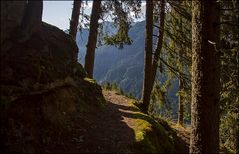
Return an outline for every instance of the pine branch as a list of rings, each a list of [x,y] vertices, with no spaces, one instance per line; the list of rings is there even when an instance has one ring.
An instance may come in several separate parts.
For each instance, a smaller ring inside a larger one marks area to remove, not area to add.
[[[159,60],[169,68],[171,72],[175,74],[175,77],[176,75],[179,79],[179,77],[178,73],[181,73],[179,74],[183,76],[180,76],[191,82],[191,80],[188,76],[187,78],[188,75],[179,71],[179,70],[171,66],[160,57],[159,56]]]
[[[190,56],[183,56],[182,54],[178,55],[178,53],[169,47],[165,41],[164,43],[164,47],[165,47],[178,56],[179,56],[187,61],[191,63],[191,54],[190,52]],[[192,48],[187,48],[189,49],[190,49]],[[184,47],[186,48],[188,47]]]

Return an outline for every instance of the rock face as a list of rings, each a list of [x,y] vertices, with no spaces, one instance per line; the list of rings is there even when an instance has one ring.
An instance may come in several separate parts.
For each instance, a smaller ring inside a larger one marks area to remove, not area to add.
[[[63,140],[66,139],[70,131],[71,119],[77,112],[87,112],[84,106],[88,106],[92,107],[102,105],[105,101],[100,87],[93,81],[86,78],[86,73],[82,67],[74,58],[77,53],[78,49],[72,38],[56,27],[43,23],[41,31],[33,34],[28,40],[20,43],[14,33],[19,26],[24,9],[24,3],[17,3],[13,2],[8,4],[4,3],[5,8],[1,8],[1,24],[1,34],[3,29],[5,29],[4,35],[1,35],[0,78],[0,134],[1,138],[0,141],[3,146],[0,152],[21,152],[26,153],[31,152],[47,152],[45,146],[48,149],[61,145]],[[6,8],[13,8],[19,9],[19,15],[12,15],[16,21],[15,25],[6,18],[2,16],[7,13]]]

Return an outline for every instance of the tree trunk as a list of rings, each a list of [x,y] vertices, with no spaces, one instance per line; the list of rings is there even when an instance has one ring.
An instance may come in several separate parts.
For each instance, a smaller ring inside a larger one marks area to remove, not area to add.
[[[24,1],[1,1],[0,4],[1,2],[0,8],[1,6],[1,30],[1,51],[6,51],[4,45],[6,40],[10,38],[12,34],[15,35],[16,35],[15,31],[21,26],[23,17],[24,15],[26,4],[26,0]]]
[[[147,0],[146,3],[146,31],[145,46],[144,65],[144,75],[143,92],[142,97],[143,101],[142,108],[144,112],[147,112],[150,101],[150,88],[152,80],[151,78],[152,68],[152,44],[153,26],[153,10],[154,6],[153,5],[153,1],[149,0]]]
[[[152,77],[150,89],[150,94],[151,94],[154,84],[155,79],[157,72],[159,58],[162,50],[163,38],[164,30],[165,14],[165,0],[161,0],[160,15],[160,26],[159,24],[160,28],[158,34],[159,38],[158,36],[157,44],[154,54],[152,64]]]
[[[179,94],[178,97],[178,124],[182,126],[184,126],[184,100],[181,94]],[[178,55],[179,59],[178,57],[178,62],[180,66],[179,66],[178,70],[183,72],[183,68],[184,68],[182,59],[181,57],[183,53],[183,46],[181,45],[179,45],[180,47]],[[184,88],[182,76],[180,72],[179,71],[178,75],[179,91],[182,91]],[[182,22],[182,17],[179,17],[179,29],[182,33],[183,29],[182,24],[183,20]],[[183,38],[182,34],[180,32],[179,34],[179,38]],[[181,70],[180,68],[181,66]]]
[[[220,88],[220,71],[219,54],[217,53],[216,46],[218,46],[219,38],[219,28],[218,24],[220,19],[219,12],[219,8],[216,0],[205,1],[203,0],[193,0],[192,3],[192,93],[191,112],[192,116],[191,121],[192,133],[191,131],[190,149],[190,153],[219,153],[219,104],[220,94],[219,96]]]
[[[32,34],[41,30],[42,20],[43,1],[44,0],[38,0],[40,1],[28,1],[26,7],[25,12],[23,17],[22,22],[19,33],[20,33],[19,36],[20,37],[19,40],[21,42],[23,42],[30,38]]]
[[[81,0],[74,0],[73,4],[72,17],[71,15],[70,28],[69,33],[72,37],[75,41],[76,39],[77,29],[79,21],[79,17],[81,5]]]
[[[88,77],[93,78],[94,58],[95,60],[95,50],[97,41],[98,27],[99,26],[98,21],[100,17],[101,9],[101,0],[95,0],[97,1],[93,1],[93,5],[91,14],[90,23],[90,27],[88,40],[87,47],[86,45],[87,49],[85,59],[85,69],[88,74]]]
[[[236,128],[235,143],[235,152],[238,154],[239,152],[239,105],[237,102],[236,108],[236,112],[235,110],[236,116],[236,122],[237,124],[235,130]],[[237,52],[237,59],[236,57],[237,61],[237,89],[239,89],[239,49]]]
[[[178,124],[182,126],[184,126],[184,102],[182,97],[179,93],[178,98]],[[178,78],[179,82],[178,81],[179,85],[179,90],[182,90],[183,88],[182,81],[182,79],[179,72],[179,80]]]
[[[235,130],[236,128],[235,141],[235,152],[238,154],[239,152],[239,106],[237,106],[237,110],[236,115],[237,121],[236,122],[237,124]]]

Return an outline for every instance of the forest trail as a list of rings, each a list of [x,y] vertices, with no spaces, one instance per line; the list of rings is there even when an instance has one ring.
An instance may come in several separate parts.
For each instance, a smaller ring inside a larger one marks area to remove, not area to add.
[[[103,91],[104,96],[107,102],[105,106],[93,114],[83,114],[78,116],[75,120],[76,120],[74,128],[74,132],[72,138],[71,145],[75,148],[74,152],[91,153],[132,153],[132,145],[135,141],[135,133],[133,129],[134,125],[136,119],[133,116],[135,112],[135,108],[131,107],[129,101],[133,101],[126,97],[117,94],[117,92],[111,91]]]
[[[69,134],[65,136],[63,143],[60,145],[50,146],[46,148],[45,152],[63,153],[129,153],[135,153],[135,144],[137,139],[140,135],[139,131],[145,126],[147,126],[147,121],[145,125],[145,117],[137,108],[132,105],[133,100],[121,95],[114,91],[107,91],[103,90],[103,94],[107,102],[104,107],[90,110],[85,114],[84,112],[75,116],[73,120],[68,124],[71,129]],[[165,140],[161,138],[162,141],[158,144],[167,144]],[[156,144],[153,140],[152,144]]]

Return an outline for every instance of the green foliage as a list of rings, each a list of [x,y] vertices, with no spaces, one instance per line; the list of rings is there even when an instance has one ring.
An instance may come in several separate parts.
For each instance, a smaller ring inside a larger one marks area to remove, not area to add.
[[[179,89],[176,90],[177,95],[173,97],[183,97],[185,101],[190,99],[191,89],[190,73],[191,61],[191,23],[190,19],[191,13],[191,3],[186,1],[167,1],[170,6],[166,8],[167,12],[165,18],[164,37],[162,54],[158,63],[160,65],[159,69],[158,76],[163,76],[167,79],[159,83],[155,83],[154,89],[151,98],[151,106],[152,113],[156,116],[168,118],[175,118],[175,112],[172,116],[172,111],[177,110],[177,103],[167,98],[171,97],[169,90],[174,86],[178,87],[179,80],[181,81],[181,85]],[[190,106],[189,102],[185,105]],[[162,115],[156,115],[160,113]]]
[[[113,45],[121,49],[123,48],[124,44],[131,45],[132,41],[129,36],[128,33],[133,19],[130,15],[130,13],[134,12],[135,16],[135,18],[139,17],[138,15],[140,11],[141,2],[139,1],[131,1],[117,0],[111,1],[104,1],[102,6],[102,12],[103,10],[102,17],[103,22],[105,16],[106,18],[110,16],[113,21],[114,25],[117,29],[117,32],[114,34],[110,34],[110,35],[106,32],[101,31],[100,37],[104,39],[104,44],[109,45]],[[104,34],[101,33],[106,33]]]
[[[119,88],[116,82],[114,81],[112,84],[112,90],[119,91]]]
[[[125,96],[132,99],[136,99],[134,95],[131,93],[126,93]]]
[[[235,138],[237,135],[236,129],[232,129],[237,127],[237,113],[233,112],[230,112],[221,117],[220,134],[221,144],[222,142],[223,146],[230,148],[232,148],[236,146],[235,143],[236,143]]]
[[[181,150],[176,148],[178,147],[185,147],[185,144],[181,145],[179,139],[177,136],[175,131],[171,128],[167,122],[167,121],[163,120],[160,118],[155,118],[152,116],[139,112],[139,108],[135,106],[137,106],[137,102],[132,102],[132,107],[136,109],[136,110],[132,116],[132,118],[136,118],[136,122],[133,128],[135,133],[135,138],[136,142],[134,145],[135,153],[176,153],[186,152],[184,151],[179,151]]]
[[[165,96],[166,98],[165,93],[167,91],[162,90],[158,84],[157,83],[154,87],[152,94],[152,98],[151,96],[152,101],[158,101],[160,106],[161,107],[166,104],[166,101]]]
[[[131,99],[136,99],[133,95],[132,93],[127,93],[123,91],[123,88],[122,90],[114,80],[112,83],[107,82],[102,85],[102,88],[106,90],[112,90],[117,92],[118,94],[123,95]]]
[[[96,84],[96,81],[95,80],[91,78],[85,77],[84,80],[91,83]]]
[[[111,90],[119,92],[123,91],[124,90],[120,89],[115,81],[114,81],[111,83],[107,82],[102,85],[102,88],[106,90]]]
[[[99,22],[98,33],[98,46],[105,45],[113,45],[119,48],[120,49],[122,49],[125,44],[130,45],[132,44],[132,41],[128,34],[131,24],[133,20],[131,14],[134,13],[134,18],[140,18],[139,14],[141,10],[141,1],[137,0],[138,1],[113,0],[110,0],[106,1],[102,1],[100,18]],[[82,31],[83,27],[85,27],[89,28],[90,22],[90,17],[85,12],[84,14],[85,7],[83,6],[88,6],[88,2],[86,1],[81,2],[83,3],[81,10],[80,20],[81,20],[79,27],[80,32]],[[109,19],[109,18],[113,20],[114,26],[118,30],[113,34],[108,32],[106,27],[103,26],[104,21],[110,20]]]
[[[220,116],[221,116],[220,121],[220,141],[222,146],[228,149],[236,150],[236,139],[238,138],[239,126],[238,120],[239,116],[239,97],[238,93],[239,89],[239,69],[238,71],[239,65],[239,47],[238,49],[239,43],[238,39],[239,37],[238,20],[239,14],[238,9],[239,1],[234,1],[236,2],[231,1],[221,0],[221,6],[223,7],[223,11],[221,11],[221,22],[224,24],[221,24],[221,43],[219,47],[221,51],[221,84],[222,82],[221,90],[221,94],[220,107],[221,111]]]
[[[116,34],[112,36],[106,36],[104,37],[105,43],[105,44],[110,45],[114,45],[119,48],[121,48],[119,49],[123,48],[123,45],[126,44],[130,45],[132,44],[132,40],[129,38],[128,33],[128,29],[126,25],[124,24],[123,24],[119,26],[119,30],[118,30],[117,34]]]
[[[220,18],[221,16],[221,35],[220,33],[221,40],[220,44],[216,46],[221,52],[221,88],[222,86],[221,95],[220,106],[221,110],[220,117],[220,141],[222,146],[231,149],[235,149],[235,136],[238,136],[238,123],[236,119],[238,119],[239,97],[238,93],[239,89],[238,78],[239,74],[238,69],[239,64],[238,55],[238,40],[239,36],[238,23],[238,1],[232,1],[222,0],[218,2],[222,8]],[[170,71],[165,70],[169,78],[178,78],[179,76],[183,77],[183,89],[179,89],[178,96],[183,96],[181,97],[186,98],[187,102],[190,102],[191,92],[190,74],[191,60],[191,26],[190,11],[191,7],[190,1],[172,1],[170,0],[169,3],[173,10],[167,15],[166,20],[166,27],[165,32],[167,37],[164,44],[164,48],[166,51],[166,57],[163,57],[169,66],[174,68],[166,67]],[[186,114],[188,119],[190,119],[190,115],[188,111]]]

